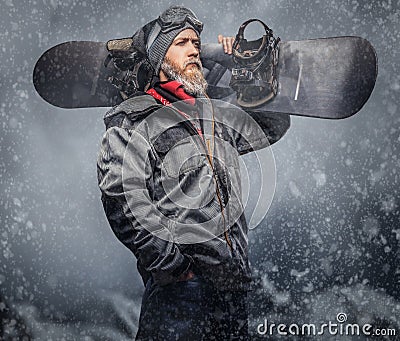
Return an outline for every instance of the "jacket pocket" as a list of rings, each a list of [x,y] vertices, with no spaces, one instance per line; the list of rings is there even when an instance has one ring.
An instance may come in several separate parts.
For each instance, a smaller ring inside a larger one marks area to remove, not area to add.
[[[195,143],[189,140],[185,140],[184,142],[180,142],[173,146],[166,154],[162,162],[162,168],[166,173],[168,177],[177,178],[181,175],[193,170],[206,166],[207,158],[205,154],[201,149],[197,147]]]

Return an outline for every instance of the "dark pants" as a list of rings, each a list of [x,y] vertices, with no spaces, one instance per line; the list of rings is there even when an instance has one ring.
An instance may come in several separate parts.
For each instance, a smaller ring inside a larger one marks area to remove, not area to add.
[[[139,323],[139,329],[135,341],[167,341],[180,340],[185,341],[210,340],[234,340],[241,341],[248,340],[248,327],[247,292],[227,291],[216,290],[211,284],[206,282],[200,276],[196,275],[193,279],[163,286],[157,285],[150,279],[147,283],[143,297]]]

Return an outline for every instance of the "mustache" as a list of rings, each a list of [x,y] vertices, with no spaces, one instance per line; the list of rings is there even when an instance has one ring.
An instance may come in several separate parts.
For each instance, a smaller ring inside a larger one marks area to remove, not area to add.
[[[189,60],[184,63],[184,68],[190,64],[194,64],[198,66],[199,69],[203,68],[202,67],[201,61],[199,59],[195,58]]]

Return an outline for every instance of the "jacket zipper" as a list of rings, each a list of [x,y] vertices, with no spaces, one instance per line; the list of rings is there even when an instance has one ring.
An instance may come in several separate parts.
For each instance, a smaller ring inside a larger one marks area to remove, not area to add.
[[[223,220],[224,237],[232,253],[233,249],[232,242],[230,238],[229,234],[226,228],[226,221],[224,213],[224,208],[222,202],[222,200],[220,196],[218,183],[216,177],[213,166],[212,159],[213,154],[210,145],[210,140],[200,135],[191,123],[184,120],[184,124],[192,130],[196,135],[200,137],[201,143],[203,147],[206,152],[206,156],[213,173],[213,178],[215,183],[216,191],[217,196],[220,207]],[[214,137],[214,119],[213,122],[213,130],[212,134]],[[175,108],[174,112],[178,114]]]
[[[207,145],[209,154],[211,158],[209,160],[211,167],[213,171],[214,179],[216,188],[217,196],[220,206],[221,212],[223,219],[223,224],[224,236],[227,243],[231,251],[232,253],[233,251],[232,242],[229,235],[228,231],[226,227],[226,221],[224,213],[224,206],[223,208],[222,200],[220,196],[218,183],[216,177],[212,163],[213,155],[210,145],[210,141],[211,140],[207,139]],[[212,138],[214,138],[215,134],[215,129],[214,112],[214,108],[211,102],[211,100],[206,94],[206,96],[209,101],[211,105],[212,113]]]
[[[229,236],[228,232],[226,228],[226,222],[224,213],[224,209],[222,204],[222,200],[220,196],[218,184],[216,179],[214,169],[212,163],[210,159],[207,154],[207,156],[208,160],[213,171],[213,176],[216,188],[216,192],[221,211],[223,222],[224,235],[225,239],[231,250],[232,252],[233,250],[232,243]],[[210,141],[211,140],[207,139],[207,146],[209,154],[212,159],[212,152],[210,146]]]
[[[212,161],[212,157],[213,157],[209,139],[205,139],[204,135],[199,133],[189,121],[188,123],[186,119],[184,122],[193,132],[200,137],[202,145],[206,152],[207,159],[209,163],[213,173],[214,183],[215,181],[216,192],[223,220],[223,224],[224,236],[227,243],[232,253],[233,250],[232,243],[230,239],[229,234],[226,228],[226,221],[224,213],[224,208],[222,202],[222,200],[220,196],[218,183],[216,177]],[[163,103],[163,105],[168,107],[172,107],[174,112],[178,114],[178,113],[171,103],[164,98],[155,91],[150,91],[153,89],[149,89],[147,93]],[[212,122],[212,136],[214,136],[214,118],[213,116]],[[214,116],[214,111],[212,106],[213,115]],[[206,97],[210,100],[208,96]],[[207,141],[205,144],[205,140]]]

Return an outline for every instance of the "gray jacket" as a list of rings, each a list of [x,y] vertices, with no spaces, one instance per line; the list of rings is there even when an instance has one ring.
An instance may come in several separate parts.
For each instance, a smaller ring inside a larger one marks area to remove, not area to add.
[[[179,111],[174,108],[162,106],[150,95],[141,95],[127,100],[107,113],[105,117],[106,131],[104,135],[98,160],[98,180],[105,212],[112,229],[119,240],[133,252],[137,259],[137,267],[145,284],[151,275],[155,282],[161,285],[175,282],[181,274],[190,269],[198,273],[221,289],[238,290],[248,290],[251,277],[248,256],[247,226],[241,201],[239,155],[268,146],[281,138],[289,127],[290,120],[288,115],[247,114],[238,108],[220,101],[215,101],[212,105],[207,101],[199,102],[203,120],[204,140],[199,136],[191,123],[182,115],[182,111],[190,114],[191,107],[178,103]]]

